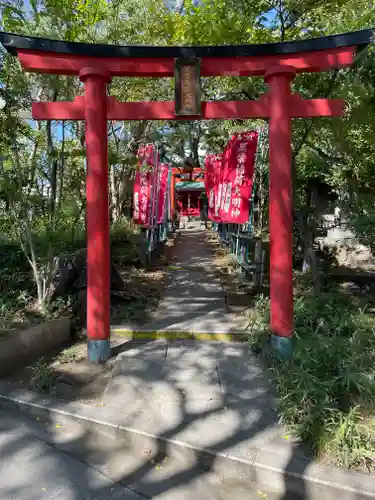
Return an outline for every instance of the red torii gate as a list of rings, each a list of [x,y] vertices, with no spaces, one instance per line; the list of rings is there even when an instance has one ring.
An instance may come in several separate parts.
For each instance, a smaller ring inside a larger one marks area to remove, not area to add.
[[[84,83],[84,96],[77,97],[73,102],[33,103],[32,117],[39,120],[86,120],[87,184],[87,317],[88,359],[93,362],[105,362],[110,354],[110,263],[108,185],[107,120],[150,120],[258,118],[269,119],[270,175],[270,203],[269,218],[270,240],[271,321],[272,341],[279,351],[289,347],[293,332],[292,227],[291,128],[291,118],[331,116],[343,116],[344,101],[335,99],[314,99],[306,100],[291,92],[291,82],[298,72],[319,72],[349,67],[353,62],[357,49],[366,46],[372,38],[372,29],[345,34],[299,41],[258,45],[189,47],[121,46],[65,42],[0,33],[0,43],[11,53],[18,56],[25,71],[78,76]],[[175,116],[175,102],[118,102],[107,94],[107,85],[113,76],[142,77],[174,77],[175,60],[189,61],[200,60],[200,76],[262,76],[268,85],[269,92],[256,101],[222,102],[202,102],[201,115]]]

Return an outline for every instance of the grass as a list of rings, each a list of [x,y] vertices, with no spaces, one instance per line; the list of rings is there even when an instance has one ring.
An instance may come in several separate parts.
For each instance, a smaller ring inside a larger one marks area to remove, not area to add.
[[[73,345],[62,350],[56,357],[55,360],[60,363],[70,363],[77,360],[77,359],[81,357],[82,353],[81,354],[79,347],[81,346]]]
[[[49,391],[52,387],[54,382],[53,371],[48,361],[41,359],[31,366],[29,368],[31,372],[31,383],[32,387],[38,390],[43,391]]]
[[[318,459],[326,459],[344,467],[360,468],[369,471],[375,469],[375,318],[366,312],[367,295],[345,286],[327,287],[320,298],[314,298],[304,277],[297,275],[295,290],[295,327],[297,345],[293,360],[285,363],[279,361],[268,349],[269,299],[263,296],[259,298],[249,316],[250,341],[254,350],[265,354],[280,397],[280,414],[284,424],[292,435],[311,445]]]

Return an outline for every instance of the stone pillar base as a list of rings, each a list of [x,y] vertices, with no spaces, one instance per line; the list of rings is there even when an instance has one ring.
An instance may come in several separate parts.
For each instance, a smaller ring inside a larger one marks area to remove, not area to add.
[[[110,355],[110,339],[104,340],[88,340],[88,360],[92,363],[98,364],[105,363],[109,359]]]
[[[274,334],[271,334],[270,339],[271,348],[274,353],[278,356],[281,361],[287,361],[293,358],[294,350],[295,350],[296,340],[295,336],[285,337],[278,336]]]

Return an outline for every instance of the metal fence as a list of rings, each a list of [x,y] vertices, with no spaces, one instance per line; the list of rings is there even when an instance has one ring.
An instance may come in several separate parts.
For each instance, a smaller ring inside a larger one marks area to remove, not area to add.
[[[212,226],[217,232],[221,242],[228,247],[231,255],[235,256],[239,273],[243,275],[246,279],[251,279],[257,288],[261,288],[263,284],[266,253],[263,247],[263,239],[254,235],[254,233],[249,232],[248,224],[244,225],[219,223]]]

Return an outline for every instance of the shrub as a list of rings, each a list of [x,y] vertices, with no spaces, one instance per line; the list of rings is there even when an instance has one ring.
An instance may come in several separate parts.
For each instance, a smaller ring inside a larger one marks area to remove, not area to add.
[[[288,362],[281,362],[268,349],[268,339],[269,301],[264,296],[259,299],[250,318],[249,326],[252,330],[250,342],[256,351],[266,353],[272,375],[277,387],[280,398],[280,414],[283,422],[293,435],[312,445],[317,456],[329,455],[337,464],[348,467],[366,466],[367,468],[375,466],[375,422],[372,417],[375,409],[375,320],[362,309],[353,297],[339,289],[327,289],[320,298],[313,298],[302,282],[296,280],[300,288],[296,290],[295,309],[295,333],[298,341],[293,359]]]

